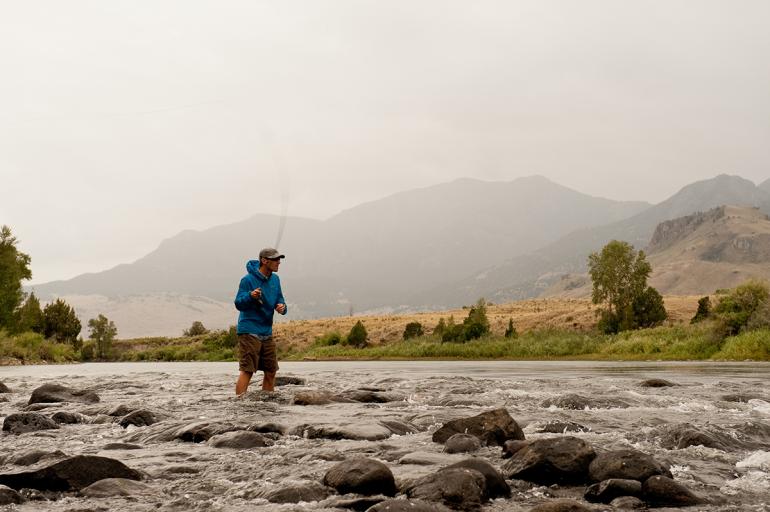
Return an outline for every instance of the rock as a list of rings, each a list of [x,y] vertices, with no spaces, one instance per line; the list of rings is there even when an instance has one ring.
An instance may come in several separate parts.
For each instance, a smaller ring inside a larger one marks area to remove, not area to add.
[[[275,386],[298,385],[305,385],[306,379],[294,376],[284,375],[277,375],[275,381]]]
[[[395,480],[391,471],[384,463],[368,458],[352,458],[339,463],[332,467],[323,477],[323,484],[334,488],[341,494],[354,493],[366,495],[383,494],[387,496],[394,496],[396,492]]]
[[[385,419],[378,422],[386,428],[391,431],[392,434],[399,435],[404,435],[416,433],[421,430],[415,425],[411,423],[396,419]]]
[[[158,421],[155,415],[150,411],[143,409],[139,409],[131,412],[122,417],[118,422],[121,427],[126,428],[130,425],[140,427],[152,425]]]
[[[84,455],[79,455],[53,464],[34,471],[18,473],[0,474],[0,485],[5,485],[14,489],[30,488],[46,491],[62,491],[79,490],[105,478],[125,478],[135,480],[140,480],[141,476],[138,472],[128,467],[121,462],[113,459],[103,457]]]
[[[100,401],[98,395],[92,391],[84,390],[78,390],[55,384],[44,384],[33,391],[28,404],[42,403],[61,402],[95,403]]]
[[[444,444],[453,434],[465,433],[477,436],[485,445],[502,445],[508,440],[524,440],[524,433],[505,408],[500,408],[471,417],[452,420],[445,424],[433,434],[432,441]]]
[[[493,466],[488,462],[480,458],[475,457],[462,460],[444,469],[461,468],[472,469],[478,471],[485,477],[487,497],[490,499],[503,498],[509,498],[511,495],[511,490],[502,474]]]
[[[107,410],[106,415],[114,417],[122,417],[130,413],[135,410],[133,408],[125,404],[121,404],[119,405]]]
[[[295,393],[291,403],[294,405],[310,406],[308,405],[325,405],[337,401],[337,397],[331,393],[326,391],[317,391],[309,390]]]
[[[341,393],[340,396],[347,399],[357,402],[366,403],[384,403],[404,400],[403,396],[392,393],[388,393],[368,390],[357,389],[355,390],[348,390]]]
[[[612,399],[602,399],[590,398],[575,394],[570,394],[563,396],[546,400],[540,405],[546,408],[551,407],[555,407],[563,409],[579,410],[594,409],[629,408],[628,404],[620,400]]]
[[[642,485],[642,499],[649,505],[655,507],[678,507],[691,506],[705,503],[705,501],[695,495],[685,487],[672,479],[661,475],[656,475],[646,479]]]
[[[12,458],[10,462],[15,465],[22,466],[27,466],[35,464],[45,459],[55,459],[66,458],[66,454],[64,452],[57,450],[53,452],[49,452],[41,450],[33,450],[17,455],[16,457]]]
[[[0,393],[11,393],[11,390],[2,382],[0,382]]]
[[[577,423],[569,421],[550,421],[541,427],[537,432],[540,433],[550,433],[563,434],[567,432],[589,432],[591,429]]]
[[[4,419],[2,430],[14,434],[19,434],[51,429],[58,429],[59,425],[53,420],[38,413],[30,412],[10,414]]]
[[[390,430],[379,424],[363,423],[355,423],[353,424],[327,425],[300,425],[294,428],[290,432],[291,434],[310,439],[319,439],[342,440],[342,439],[375,441],[382,440],[389,438],[392,434]]]
[[[663,475],[670,478],[671,474],[667,467],[657,461],[649,455],[635,450],[626,449],[601,453],[590,463],[589,474],[592,481],[597,482],[612,479],[632,479],[642,482],[655,475]]]
[[[677,386],[678,385],[668,380],[656,378],[651,378],[653,379],[648,379],[643,381],[638,385],[641,387],[650,387],[654,388],[667,387]]]
[[[751,400],[763,400],[767,401],[767,398],[761,395],[757,394],[747,394],[727,394],[721,396],[721,400],[729,402],[743,403],[747,403]]]
[[[51,416],[51,419],[58,424],[82,424],[89,423],[90,419],[86,416],[81,414],[65,411],[58,411]]]
[[[457,457],[448,454],[420,451],[407,453],[398,459],[399,464],[421,465],[425,466],[432,465],[443,465],[450,464],[457,461]]]
[[[8,487],[4,485],[0,485],[0,506],[7,505],[17,504],[21,504],[24,500],[20,494],[15,490]]]
[[[593,509],[589,508],[582,504],[576,501],[567,499],[557,499],[532,507],[529,512],[592,512]]]
[[[208,440],[208,444],[215,448],[248,449],[258,447],[272,446],[272,442],[268,441],[265,437],[258,433],[249,431],[233,431],[213,436]]]
[[[731,436],[720,432],[709,432],[699,429],[687,423],[672,425],[665,425],[662,429],[660,445],[667,449],[682,449],[691,446],[696,446],[701,445],[707,447],[725,451],[742,448],[742,443]]]
[[[216,435],[232,431],[237,430],[236,426],[229,424],[206,422],[200,422],[187,425],[180,428],[174,432],[173,437],[182,441],[198,443],[207,441],[212,437]]]
[[[146,484],[131,479],[119,478],[107,478],[98,481],[81,490],[82,495],[93,498],[103,498],[119,496],[133,496],[151,493],[151,488]]]
[[[464,453],[475,452],[481,448],[481,443],[478,437],[463,433],[461,434],[454,434],[446,441],[444,451],[448,453]]]
[[[556,484],[579,484],[588,481],[588,474],[589,466],[596,455],[592,447],[583,440],[570,436],[533,440],[512,455],[503,467],[503,473],[509,478],[525,480],[545,485]]]
[[[609,505],[617,509],[626,510],[640,510],[648,508],[644,501],[636,497],[630,496],[624,496],[614,499]]]
[[[450,512],[450,509],[439,503],[435,503],[419,500],[395,499],[389,499],[371,507],[367,512]]]
[[[246,430],[265,434],[266,433],[276,433],[282,435],[284,435],[287,430],[285,426],[280,425],[273,423],[267,422],[269,423],[256,423],[248,426]]]
[[[117,442],[119,443],[109,443],[104,446],[101,450],[132,450],[140,449],[144,448],[140,445],[129,443],[123,443]]]
[[[443,503],[451,508],[458,510],[478,510],[487,499],[486,479],[479,471],[465,468],[447,468],[419,479],[404,491],[409,498],[415,498],[423,500]]]
[[[509,458],[518,451],[522,448],[528,445],[528,441],[518,440],[509,440],[504,443],[503,448],[502,454],[502,458]]]
[[[335,508],[341,508],[353,510],[359,512],[364,512],[379,503],[388,499],[387,496],[379,495],[377,496],[370,496],[361,498],[345,499],[338,499],[329,504],[330,507]]]
[[[636,480],[626,479],[609,479],[592,485],[587,488],[584,494],[584,498],[588,501],[602,503],[609,503],[618,497],[627,496],[637,497],[641,495],[642,489],[642,483]]]
[[[320,501],[327,498],[330,493],[330,489],[316,482],[306,482],[308,483],[270,489],[261,493],[258,495],[272,503],[294,503]]]

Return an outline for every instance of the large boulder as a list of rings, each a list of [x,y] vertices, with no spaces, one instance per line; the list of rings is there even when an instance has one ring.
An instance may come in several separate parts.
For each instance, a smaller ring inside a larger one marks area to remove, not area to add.
[[[8,415],[4,420],[2,430],[14,434],[21,434],[25,433],[51,429],[58,429],[59,425],[55,421],[48,417],[35,412],[25,412]]]
[[[308,483],[277,487],[262,492],[258,495],[272,503],[294,503],[320,501],[327,498],[330,493],[329,488],[316,482],[306,482]]]
[[[99,396],[92,391],[69,388],[58,384],[44,384],[33,391],[33,392],[27,404],[44,403],[73,402],[84,403],[95,403],[100,401]]]
[[[452,420],[445,424],[433,434],[432,441],[444,444],[452,436],[459,433],[471,434],[479,438],[485,445],[497,445],[501,446],[508,440],[521,440],[525,439],[524,433],[517,423],[503,407],[471,417]]]
[[[508,498],[512,495],[510,487],[503,476],[497,469],[484,459],[473,457],[461,461],[444,468],[444,470],[455,468],[463,468],[475,470],[479,472],[485,477],[486,487],[486,494],[489,499],[504,498]]]
[[[368,509],[366,512],[450,512],[450,509],[440,503],[435,503],[419,500],[397,499],[390,499],[381,502]]]
[[[63,491],[80,490],[100,480],[107,478],[124,478],[134,480],[141,480],[141,474],[120,462],[114,459],[96,456],[84,455],[79,455],[33,471],[17,473],[0,474],[0,485],[5,485],[14,489],[30,488],[45,491]]]
[[[557,484],[580,484],[588,481],[589,466],[596,455],[592,447],[581,439],[569,436],[533,440],[514,453],[510,459],[503,465],[503,472],[508,478],[524,480],[544,485]]]
[[[353,493],[368,495],[383,494],[387,496],[394,496],[396,492],[395,479],[389,468],[381,462],[373,459],[360,457],[343,461],[330,468],[323,478],[323,484],[335,488],[340,494]]]
[[[601,453],[590,463],[589,474],[592,481],[597,482],[612,479],[632,479],[642,482],[655,475],[662,475],[672,478],[669,469],[649,455],[632,449],[627,449]]]
[[[636,480],[626,479],[610,479],[592,485],[587,488],[584,494],[584,498],[589,502],[609,503],[618,497],[627,496],[639,497],[642,492],[642,483]]]
[[[247,431],[233,431],[213,436],[208,440],[208,444],[215,448],[245,449],[249,449],[257,447],[263,447],[272,445],[273,443],[260,434],[255,432]]]
[[[658,474],[647,479],[642,485],[642,499],[649,505],[655,507],[681,507],[698,505],[705,503],[705,500],[695,495],[684,486],[670,478]]]
[[[478,470],[459,467],[446,468],[417,480],[405,489],[406,495],[411,498],[443,503],[451,508],[464,511],[479,510],[482,503],[488,500],[488,495],[486,485],[486,478]]]
[[[135,480],[123,478],[105,478],[90,485],[81,490],[82,495],[94,498],[103,498],[119,496],[133,496],[151,493],[151,488],[146,484]]]

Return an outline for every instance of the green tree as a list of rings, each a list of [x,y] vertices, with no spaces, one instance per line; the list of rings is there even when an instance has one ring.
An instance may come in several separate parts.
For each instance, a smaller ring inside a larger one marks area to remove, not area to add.
[[[446,322],[444,318],[440,318],[440,319],[433,331],[433,335],[437,336],[441,338],[447,327]]]
[[[504,336],[506,338],[514,338],[512,339],[518,338],[518,334],[516,329],[513,323],[511,318],[509,318],[509,323],[505,331]]]
[[[599,253],[590,253],[588,260],[589,273],[593,284],[592,300],[594,304],[604,304],[606,308],[601,311],[600,329],[606,332],[615,332],[636,328],[633,308],[634,302],[646,292],[647,282],[651,269],[643,251],[635,251],[632,245],[625,242],[614,240],[606,245]]]
[[[664,305],[664,301],[661,295],[655,288],[647,287],[641,294],[634,298],[632,306],[635,327],[644,328],[654,327],[663,323],[668,316]]]
[[[42,334],[44,326],[44,319],[42,310],[39,301],[33,291],[27,298],[21,307],[16,311],[15,320],[15,332],[28,332],[30,331]]]
[[[96,357],[99,359],[106,359],[111,350],[112,341],[117,334],[117,329],[113,321],[111,321],[100,313],[97,318],[88,320],[88,326],[91,332],[88,338],[94,341],[96,350]]]
[[[468,316],[463,320],[463,334],[466,341],[479,338],[488,334],[490,330],[490,324],[487,315],[487,310],[486,303],[484,298],[480,298],[475,305],[470,308]]]
[[[82,327],[81,323],[77,317],[73,308],[61,299],[57,299],[55,302],[47,304],[43,310],[44,324],[43,333],[46,338],[53,338],[60,342],[67,342],[77,345],[77,337]]]
[[[199,321],[194,321],[189,329],[183,331],[183,336],[196,336],[206,334],[210,332],[206,329],[203,323]]]
[[[367,340],[368,334],[364,326],[359,319],[351,329],[347,337],[348,344],[349,344],[357,348],[363,348],[367,346]]]
[[[0,229],[0,329],[5,328],[13,331],[16,310],[24,299],[21,281],[31,279],[32,275],[29,266],[31,262],[31,258],[17,249],[17,239],[13,236],[9,227],[4,224]]]
[[[712,314],[712,307],[709,295],[698,300],[698,308],[695,315],[691,320],[690,323],[693,324],[700,322],[709,318]]]
[[[463,324],[456,324],[453,315],[450,315],[441,335],[442,342],[448,342],[465,341],[464,337]]]
[[[409,322],[405,327],[403,334],[403,340],[424,336],[424,332],[422,324],[419,322]]]
[[[754,315],[761,312],[768,303],[770,296],[770,290],[767,284],[759,281],[749,281],[740,285],[726,295],[721,297],[714,310],[714,315],[717,320],[717,332],[723,336],[731,336],[737,334],[747,326]]]

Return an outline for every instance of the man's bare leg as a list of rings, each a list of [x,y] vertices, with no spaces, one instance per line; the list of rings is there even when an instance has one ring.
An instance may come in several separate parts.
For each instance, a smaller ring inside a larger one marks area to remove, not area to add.
[[[276,372],[264,372],[263,380],[262,385],[262,389],[266,391],[274,391],[275,385]]]
[[[236,383],[235,392],[237,396],[244,394],[247,390],[251,379],[253,374],[251,372],[241,371],[240,372],[238,379]]]

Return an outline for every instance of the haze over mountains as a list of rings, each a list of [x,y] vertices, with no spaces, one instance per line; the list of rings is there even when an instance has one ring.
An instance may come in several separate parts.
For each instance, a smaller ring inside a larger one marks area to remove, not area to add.
[[[639,202],[621,202],[588,196],[536,176],[498,183],[466,179],[402,193],[357,206],[324,221],[289,217],[279,249],[288,255],[280,272],[292,319],[370,311],[392,311],[453,306],[472,303],[481,295],[495,302],[537,296],[569,274],[584,271],[587,254],[613,239],[627,240],[638,248],[646,247],[658,223],[723,205],[750,205],[770,214],[770,179],[758,186],[737,176],[722,176],[691,184],[657,206]],[[156,334],[178,334],[194,320],[202,320],[208,327],[222,327],[235,322],[236,315],[230,304],[247,259],[253,258],[261,247],[275,244],[280,217],[269,215],[257,215],[240,222],[201,231],[186,231],[166,241],[144,258],[106,271],[33,287],[42,300],[63,295],[83,317],[90,318],[101,312],[115,320],[121,337]]]

